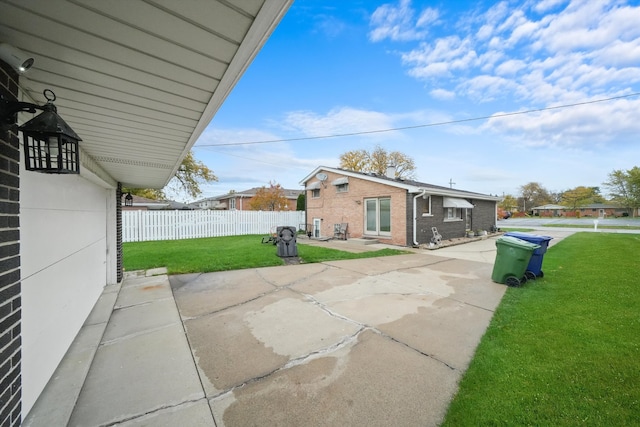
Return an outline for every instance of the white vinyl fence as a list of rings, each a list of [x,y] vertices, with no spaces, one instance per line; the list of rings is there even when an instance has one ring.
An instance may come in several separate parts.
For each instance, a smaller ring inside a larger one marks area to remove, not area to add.
[[[295,226],[297,230],[305,221],[305,211],[268,212],[264,211],[219,211],[207,210],[177,211],[122,211],[122,224],[123,242],[131,242],[161,240],[174,240],[194,238],[257,234],[268,234],[278,226]]]

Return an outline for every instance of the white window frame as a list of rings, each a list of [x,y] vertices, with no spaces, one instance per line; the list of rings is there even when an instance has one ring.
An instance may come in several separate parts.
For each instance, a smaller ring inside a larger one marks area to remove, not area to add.
[[[236,210],[236,199],[234,198],[230,198],[229,201],[229,209],[232,210]]]
[[[321,189],[318,188],[310,190],[311,192],[311,197],[314,198],[320,198],[320,190]]]
[[[429,217],[433,216],[432,211],[431,197],[430,195],[426,197],[425,204],[427,208],[426,210],[423,210],[422,215],[424,217]]]
[[[347,183],[343,183],[345,184],[339,184],[334,187],[336,187],[336,191],[337,193],[341,193],[348,192],[349,190],[349,184]]]
[[[392,234],[392,217],[392,206],[390,197],[380,197],[378,198],[368,198],[364,200],[364,231],[363,229],[365,235],[390,237]],[[388,200],[389,204],[389,231],[381,231],[380,204],[381,200]],[[376,222],[375,226],[376,230],[367,230],[368,222],[368,213],[367,209],[368,203],[372,201],[376,202],[375,203],[375,216],[376,214],[375,222]]]
[[[451,207],[447,208],[444,208],[445,212],[444,222],[448,222],[463,221],[462,214],[462,208],[456,208]]]

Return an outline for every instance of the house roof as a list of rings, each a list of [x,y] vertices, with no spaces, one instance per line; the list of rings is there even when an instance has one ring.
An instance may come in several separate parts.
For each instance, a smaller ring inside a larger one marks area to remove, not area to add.
[[[182,203],[174,201],[168,200],[159,200],[151,199],[132,194],[132,207],[145,207],[150,210],[160,210],[169,209],[182,210],[193,209],[189,205]],[[121,201],[124,203],[124,200]]]
[[[300,184],[306,186],[309,181],[313,184],[319,181],[317,175],[324,171],[342,175],[343,176],[356,178],[404,189],[411,193],[420,193],[424,191],[428,194],[455,197],[470,198],[482,200],[500,201],[499,197],[489,195],[450,188],[411,180],[390,178],[386,176],[377,174],[357,172],[338,168],[320,166],[300,181]]]
[[[555,204],[545,204],[547,205],[543,205],[531,208],[531,210],[555,210],[568,209],[564,206]]]
[[[205,199],[208,200],[219,200],[232,198],[237,197],[252,197],[256,195],[259,190],[264,187],[255,187],[250,189],[242,191],[238,191],[219,196],[213,198]],[[285,198],[290,199],[298,199],[296,198],[305,191],[302,190],[282,189],[284,193]]]
[[[578,205],[577,209],[618,209],[622,208],[619,205],[602,203],[594,203],[596,204],[591,204],[579,206]],[[570,210],[575,209],[567,206],[552,204],[548,204],[531,208],[531,210]]]
[[[16,47],[35,59],[33,67],[20,77],[21,101],[45,104],[44,89],[50,89],[58,96],[55,102],[59,114],[81,138],[81,174],[90,178],[92,174],[112,184],[114,180],[128,187],[161,188],[171,179],[182,161],[286,12],[294,0],[237,0],[73,1],[51,0],[8,0],[0,2],[0,41]],[[19,114],[20,123],[29,120],[30,114]]]

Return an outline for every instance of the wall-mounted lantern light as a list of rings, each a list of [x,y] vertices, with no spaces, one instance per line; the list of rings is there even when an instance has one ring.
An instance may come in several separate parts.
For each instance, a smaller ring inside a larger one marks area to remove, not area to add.
[[[61,117],[57,114],[57,110],[53,102],[56,98],[55,94],[47,88],[43,93],[48,102],[43,106],[30,103],[6,100],[3,97],[0,101],[0,119],[2,123],[11,125],[16,123],[16,113],[21,112],[35,113],[37,109],[44,111],[18,128],[23,135],[25,154],[26,169],[43,173],[66,174],[79,174],[79,148],[78,144],[81,139]]]
[[[130,192],[124,197],[125,201],[124,206],[128,207],[132,207],[133,205],[133,198]]]

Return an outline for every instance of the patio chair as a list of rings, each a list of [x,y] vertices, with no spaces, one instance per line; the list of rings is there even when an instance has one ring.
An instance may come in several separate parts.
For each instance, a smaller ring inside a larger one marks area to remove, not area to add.
[[[343,240],[347,240],[347,237],[348,223],[342,223],[340,224],[334,224],[334,238]]]

